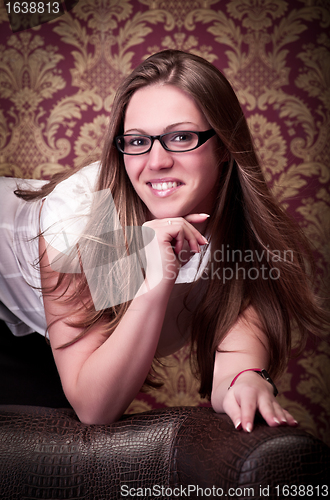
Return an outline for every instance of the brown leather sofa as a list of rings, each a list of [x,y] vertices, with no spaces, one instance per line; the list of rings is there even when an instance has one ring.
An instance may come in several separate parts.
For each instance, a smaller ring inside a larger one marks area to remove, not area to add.
[[[176,498],[268,498],[274,499],[300,497],[319,498],[326,497],[329,490],[330,450],[325,444],[298,428],[269,428],[261,419],[257,420],[254,431],[250,434],[235,430],[229,418],[215,413],[209,408],[184,407],[163,409],[135,415],[123,416],[119,422],[106,426],[90,426],[80,423],[72,409],[51,407],[53,393],[53,404],[59,406],[66,403],[52,385],[49,371],[53,361],[48,347],[40,337],[30,337],[28,352],[24,344],[26,339],[14,339],[9,335],[1,333],[0,361],[0,498],[4,500],[57,499],[102,500],[159,498],[172,500]],[[16,380],[10,403],[9,381],[21,366],[25,374],[20,383]],[[9,354],[14,351],[13,359],[19,357],[19,362],[14,366]],[[26,406],[29,390],[31,403],[37,406]]]

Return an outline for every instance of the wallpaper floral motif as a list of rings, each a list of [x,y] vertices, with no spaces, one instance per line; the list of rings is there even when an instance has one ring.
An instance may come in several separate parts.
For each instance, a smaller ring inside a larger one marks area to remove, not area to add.
[[[30,178],[48,178],[54,173],[99,157],[104,133],[106,129],[115,92],[121,79],[148,55],[165,48],[177,48],[203,56],[224,72],[233,85],[243,106],[263,164],[266,178],[280,202],[299,222],[315,246],[315,260],[319,273],[319,283],[329,284],[330,262],[330,37],[330,5],[328,0],[79,0],[71,10],[32,29],[12,33],[4,2],[0,4],[0,175]],[[330,444],[330,346],[327,340],[308,343],[301,356],[291,361],[285,374],[279,382],[280,400],[295,416],[306,430]],[[165,360],[159,370],[164,376],[164,387],[140,395],[129,407],[128,412],[136,412],[162,406],[209,404],[198,397],[198,381],[189,373],[188,346]]]

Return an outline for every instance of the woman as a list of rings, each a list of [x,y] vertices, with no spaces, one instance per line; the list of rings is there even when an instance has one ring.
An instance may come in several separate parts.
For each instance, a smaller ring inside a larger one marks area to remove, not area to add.
[[[37,271],[41,276],[42,311],[65,394],[81,420],[86,423],[110,423],[119,418],[145,382],[156,386],[157,379],[151,366],[155,358],[175,352],[189,339],[196,348],[202,395],[210,397],[214,411],[227,413],[237,429],[252,430],[255,413],[259,411],[269,425],[296,425],[294,418],[276,402],[274,385],[265,370],[274,378],[284,370],[290,350],[292,323],[296,324],[303,339],[308,330],[318,334],[325,316],[311,291],[304,264],[308,246],[297,227],[274,201],[265,183],[242,110],[230,85],[217,69],[199,57],[177,51],[164,51],[147,59],[124,81],[116,96],[101,161],[76,172],[55,177],[35,191],[21,188],[16,191],[18,205],[25,200],[19,213],[36,220],[36,213],[40,214],[40,229],[34,225],[40,259]],[[187,269],[193,269],[194,279],[184,276]],[[139,260],[145,245],[145,262]],[[127,259],[137,255],[132,267]],[[110,277],[112,267],[117,270]]]

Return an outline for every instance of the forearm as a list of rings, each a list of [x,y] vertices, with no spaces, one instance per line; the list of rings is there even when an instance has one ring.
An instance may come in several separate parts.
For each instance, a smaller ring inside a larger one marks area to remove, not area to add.
[[[238,429],[242,428],[248,432],[252,431],[255,414],[258,410],[269,426],[275,426],[283,424],[293,426],[298,424],[287,411],[282,408],[274,396],[273,386],[250,369],[268,369],[269,360],[267,339],[259,327],[253,310],[249,310],[246,315],[245,321],[239,320],[218,348],[225,352],[216,352],[211,400],[214,411],[227,413],[233,422],[234,426]],[[232,381],[240,374],[232,385]]]
[[[116,329],[111,336],[88,356],[77,372],[76,380],[72,380],[68,376],[64,376],[64,389],[80,420],[86,423],[100,424],[111,423],[119,418],[139,391],[147,376],[156,351],[163,322],[170,291],[170,287],[164,287],[160,285],[146,294],[136,298],[132,302],[127,312]],[[66,355],[71,355],[68,351]]]
[[[94,353],[90,355],[81,368],[74,391],[75,407],[79,417],[83,422],[100,423],[109,423],[118,419],[139,391],[147,376],[156,351],[163,322],[168,298],[165,293],[159,294],[155,289],[146,294],[133,300],[132,304],[114,332]]]
[[[214,410],[218,412],[224,412],[224,400],[228,394],[228,389],[235,376],[244,370],[248,370],[252,368],[268,369],[269,359],[266,337],[259,327],[257,319],[253,309],[246,312],[245,318],[240,318],[219,347],[219,351],[215,354],[215,359],[211,400]],[[244,372],[237,380],[238,383],[247,378],[249,382],[258,381],[259,375],[249,372]]]

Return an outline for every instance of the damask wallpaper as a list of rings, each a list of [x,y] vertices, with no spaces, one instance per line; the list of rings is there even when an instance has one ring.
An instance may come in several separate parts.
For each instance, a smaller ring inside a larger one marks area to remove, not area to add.
[[[319,271],[319,284],[329,282],[330,264],[330,193],[329,186],[330,148],[330,0],[82,0],[63,3],[60,17],[46,17],[34,23],[22,15],[19,22],[12,18],[9,24],[7,0],[0,2],[0,175],[30,178],[48,178],[54,173],[98,157],[116,89],[123,76],[130,72],[142,59],[163,48],[177,48],[203,56],[222,70],[232,83],[243,106],[262,160],[266,177],[277,197],[286,209],[297,218],[315,247],[315,261]],[[330,444],[330,347],[327,341],[310,341],[300,358],[291,360],[286,373],[279,382],[280,400],[295,416],[303,428]],[[163,387],[141,395],[130,405],[129,412],[137,412],[163,406],[208,404],[198,398],[198,383],[190,374],[187,347],[165,360],[161,369],[165,382]]]

